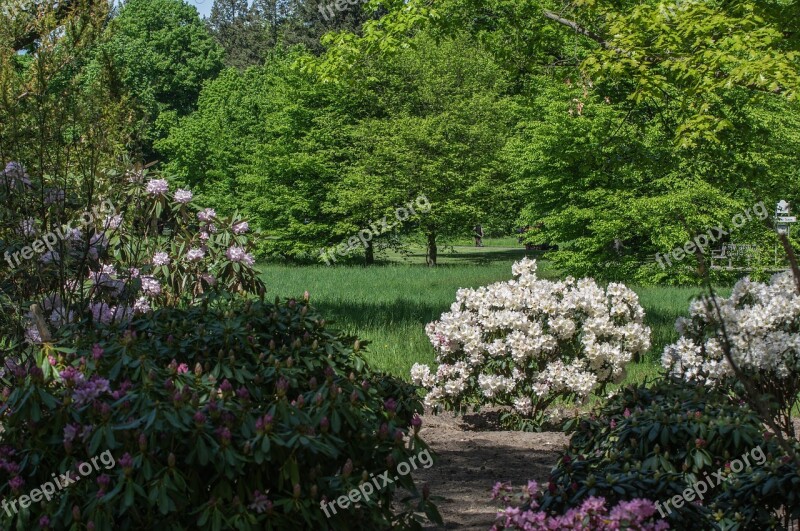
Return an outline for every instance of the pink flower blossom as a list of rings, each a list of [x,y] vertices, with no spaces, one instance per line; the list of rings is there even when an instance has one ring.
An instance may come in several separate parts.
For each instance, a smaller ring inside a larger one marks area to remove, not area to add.
[[[182,204],[186,204],[190,202],[193,198],[193,193],[189,190],[183,189],[179,189],[175,191],[174,197],[175,201]]]
[[[169,187],[167,181],[163,179],[153,179],[148,182],[146,188],[148,194],[154,196],[161,196],[165,195],[168,191]]]

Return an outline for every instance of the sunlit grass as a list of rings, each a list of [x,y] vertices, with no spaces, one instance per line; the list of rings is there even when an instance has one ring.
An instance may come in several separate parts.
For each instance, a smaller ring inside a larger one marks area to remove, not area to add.
[[[458,247],[441,255],[438,267],[432,268],[424,266],[424,254],[420,251],[404,258],[399,264],[400,256],[390,257],[390,261],[372,267],[352,266],[317,266],[303,267],[268,264],[261,267],[271,296],[298,297],[306,290],[310,292],[312,302],[336,328],[370,341],[365,356],[373,367],[407,379],[411,365],[418,362],[434,365],[434,352],[424,332],[424,326],[446,312],[455,299],[456,290],[461,287],[475,287],[511,278],[511,264],[524,256],[539,257],[540,252],[527,252],[521,247],[511,248],[495,245],[496,241],[487,239],[485,248]],[[674,325],[676,318],[687,313],[689,300],[703,292],[701,288],[649,287],[631,286],[639,295],[646,312],[646,321],[652,330],[652,347],[639,361],[628,365],[626,383],[642,381],[659,373],[661,355],[664,347],[678,338]],[[553,279],[559,273],[549,268],[546,260],[539,259],[539,276]]]

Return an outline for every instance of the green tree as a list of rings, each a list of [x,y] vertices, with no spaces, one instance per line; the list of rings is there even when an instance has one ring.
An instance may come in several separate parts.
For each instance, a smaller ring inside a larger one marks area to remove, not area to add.
[[[254,4],[251,8],[246,0],[215,0],[207,22],[211,31],[218,42],[225,51],[225,65],[241,69],[261,63],[270,47],[275,46],[274,35],[265,14]],[[274,20],[274,25],[279,22]]]
[[[192,113],[204,82],[216,76],[222,68],[223,51],[216,43],[199,17],[196,8],[179,0],[128,0],[122,7],[109,29],[110,40],[98,53],[98,60],[112,73],[117,91],[136,101],[140,110],[140,118],[144,123],[141,142],[141,149],[145,157],[153,156],[152,143],[165,135],[178,118]]]

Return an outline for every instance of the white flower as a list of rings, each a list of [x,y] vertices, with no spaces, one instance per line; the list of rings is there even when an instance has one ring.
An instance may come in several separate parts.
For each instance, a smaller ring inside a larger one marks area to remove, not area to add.
[[[154,266],[165,266],[170,264],[171,260],[167,252],[156,252],[153,256],[152,262]]]
[[[183,189],[179,189],[175,191],[174,197],[175,201],[182,204],[186,204],[190,202],[193,198],[193,193],[189,190]]]
[[[148,182],[146,188],[147,193],[153,196],[161,196],[165,195],[168,191],[169,187],[167,181],[163,179],[153,179]]]
[[[791,273],[774,275],[769,284],[753,282],[748,278],[742,279],[735,285],[729,298],[717,297],[714,302],[707,296],[694,300],[689,307],[690,318],[680,318],[675,325],[681,336],[677,342],[666,347],[662,356],[662,365],[674,375],[714,386],[728,385],[735,374],[725,355],[726,335],[731,357],[741,371],[767,386],[763,392],[773,392],[770,388],[785,379],[796,379],[800,370],[800,333],[796,324],[800,321],[800,297],[797,293]]]
[[[623,377],[625,365],[636,355],[646,351],[650,344],[650,329],[643,324],[644,312],[635,293],[621,284],[611,284],[604,290],[594,280],[569,278],[556,282],[536,278],[536,261],[525,259],[511,267],[515,279],[477,288],[462,288],[457,291],[455,303],[436,321],[428,324],[425,330],[435,350],[438,367],[434,375],[424,366],[414,364],[411,381],[428,389],[426,404],[444,404],[455,408],[467,403],[496,404],[514,407],[521,415],[537,415],[554,397],[575,395],[584,398],[601,383],[616,381]]]

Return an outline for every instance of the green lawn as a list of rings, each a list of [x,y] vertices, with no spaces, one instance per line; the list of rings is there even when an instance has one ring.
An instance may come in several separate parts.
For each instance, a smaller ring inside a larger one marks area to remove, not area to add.
[[[371,342],[365,353],[371,365],[407,379],[410,367],[416,362],[433,363],[434,356],[423,327],[449,308],[459,287],[474,287],[511,278],[511,264],[526,255],[537,258],[542,253],[533,251],[527,253],[520,247],[497,245],[497,241],[488,240],[485,248],[458,246],[441,254],[439,267],[429,268],[424,265],[424,257],[421,253],[405,257],[389,256],[389,263],[370,267],[350,266],[315,266],[305,267],[265,264],[261,268],[271,296],[300,296],[306,290],[310,291],[312,303],[341,330],[354,334]],[[641,362],[629,365],[627,381],[641,381],[645,376],[657,374],[663,347],[678,338],[674,328],[675,318],[687,313],[689,300],[701,292],[699,288],[631,287],[639,294],[647,316],[647,322],[653,331],[653,346]],[[549,268],[547,261],[539,260],[540,277],[555,278],[559,273]]]

